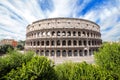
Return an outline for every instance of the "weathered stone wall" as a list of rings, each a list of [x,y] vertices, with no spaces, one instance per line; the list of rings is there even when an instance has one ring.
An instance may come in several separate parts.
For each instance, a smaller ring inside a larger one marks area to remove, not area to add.
[[[60,57],[62,60],[62,56],[63,57],[69,60],[68,58],[72,57],[71,59],[78,57],[89,56],[93,55],[93,52],[98,50],[102,42],[101,38],[100,27],[95,23],[87,20],[74,18],[51,18],[49,19],[45,19],[34,22],[31,24],[27,26],[26,40],[26,44],[25,49],[28,50],[34,50],[38,55],[52,57],[56,57],[56,59]]]

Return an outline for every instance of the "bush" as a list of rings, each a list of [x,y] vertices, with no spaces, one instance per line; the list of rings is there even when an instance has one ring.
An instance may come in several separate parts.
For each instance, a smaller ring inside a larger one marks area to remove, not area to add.
[[[104,46],[100,48],[99,52],[96,52],[95,57],[96,64],[107,70],[114,72],[116,75],[116,73],[120,74],[120,44],[115,43],[111,44],[107,43],[109,44],[102,45]]]
[[[14,50],[13,46],[9,45],[4,45],[0,46],[0,54],[4,54],[8,52],[10,51],[8,50]]]
[[[25,65],[26,64],[22,64],[22,68],[18,68],[17,70],[13,69],[10,73],[7,74],[7,76],[5,76],[5,79],[21,80],[55,80],[55,73],[54,75],[55,72],[53,67],[53,63],[51,61],[44,57],[43,57],[36,56],[32,58],[31,61],[30,61]]]
[[[20,45],[17,45],[17,49],[20,50],[24,50],[24,46]]]
[[[102,69],[98,66],[93,65],[85,63],[86,62],[80,63],[73,63],[69,62],[71,63],[67,63],[61,64],[56,66],[55,69],[58,79],[59,80],[106,80],[113,79],[115,78],[111,76],[112,74],[107,71]]]
[[[10,53],[4,56],[0,57],[0,78],[1,78],[11,71],[13,69],[17,69],[18,67],[22,67],[23,62],[25,64],[32,59],[33,55],[34,55],[32,51],[32,54],[31,52],[25,53],[27,54],[22,54],[16,51],[11,51]]]
[[[53,62],[45,57],[41,57],[37,55],[36,56],[32,53],[34,52],[29,52],[25,54],[22,54],[16,51],[9,51],[9,54],[6,55],[2,57],[0,57],[0,79],[7,80],[44,80],[119,80],[120,78],[120,45],[118,44],[111,44],[105,43],[99,50],[99,52],[95,52],[95,60],[96,64],[87,64],[86,62],[80,63],[67,62],[65,63],[54,66]]]

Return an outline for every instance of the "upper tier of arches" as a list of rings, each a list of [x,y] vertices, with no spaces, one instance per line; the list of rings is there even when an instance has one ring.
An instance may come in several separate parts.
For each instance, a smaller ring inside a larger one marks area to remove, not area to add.
[[[49,37],[47,38],[51,37],[55,37],[59,38],[58,37],[64,38],[67,37],[65,38],[72,37],[76,37],[81,38],[79,37],[83,38],[81,37],[88,38],[96,38],[101,39],[101,34],[98,32],[87,30],[72,29],[71,30],[69,29],[66,30],[64,29],[61,30],[57,29],[53,29],[49,30],[39,30],[30,32],[26,34],[27,39],[41,38],[43,37],[43,38],[47,37],[45,38]]]

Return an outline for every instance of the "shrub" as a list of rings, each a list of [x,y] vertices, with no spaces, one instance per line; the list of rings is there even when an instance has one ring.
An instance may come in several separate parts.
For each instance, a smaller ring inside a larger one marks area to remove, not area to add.
[[[10,51],[8,50],[14,50],[13,46],[9,45],[4,45],[0,46],[0,54],[4,54],[8,52]]]
[[[32,59],[33,55],[34,55],[32,51],[32,54],[31,52],[25,53],[27,54],[22,54],[16,51],[11,51],[10,53],[4,56],[0,57],[0,78],[1,78],[8,73],[13,69],[16,69],[17,67],[21,67],[23,63],[25,64]]]
[[[98,65],[102,68],[107,70],[113,74],[112,76],[114,76],[117,80],[119,76],[120,78],[120,44],[115,43],[111,44],[107,43],[106,44],[102,46],[99,50],[100,51],[95,53],[95,57],[96,65]]]
[[[17,49],[20,50],[24,50],[24,46],[20,45],[17,45]]]
[[[64,63],[56,66],[55,69],[58,79],[59,80],[107,80],[112,79],[113,80],[114,78],[111,73],[108,73],[110,72],[102,69],[98,66],[85,63],[86,62],[81,63],[77,63],[67,62],[69,63]]]
[[[5,76],[5,79],[21,80],[55,80],[55,73],[54,75],[55,72],[53,67],[53,63],[51,61],[44,57],[43,57],[36,56],[32,58],[31,61],[30,61],[25,65],[26,64],[22,64],[22,68],[18,68],[17,70],[13,69],[10,73],[7,74],[7,76]]]

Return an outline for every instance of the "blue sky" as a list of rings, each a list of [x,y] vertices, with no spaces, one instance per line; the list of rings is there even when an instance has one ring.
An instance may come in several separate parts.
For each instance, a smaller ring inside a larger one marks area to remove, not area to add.
[[[26,30],[26,26],[34,21],[41,19],[47,18],[62,17],[81,18],[90,20],[95,22],[99,25],[100,25],[102,37],[103,41],[117,41],[120,37],[120,0],[0,0],[0,40],[6,38],[12,38],[16,40],[25,40]]]

